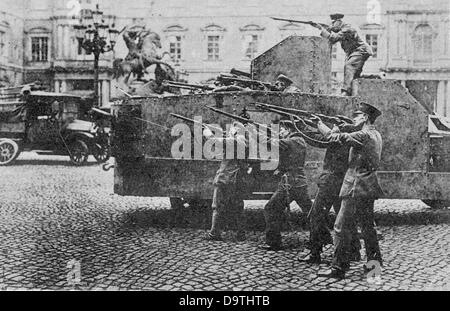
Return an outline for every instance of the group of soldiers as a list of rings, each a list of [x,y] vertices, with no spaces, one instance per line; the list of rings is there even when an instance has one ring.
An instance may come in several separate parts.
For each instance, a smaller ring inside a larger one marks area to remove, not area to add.
[[[361,260],[358,224],[361,228],[368,262],[374,260],[383,265],[377,234],[374,223],[374,202],[383,195],[376,173],[380,163],[382,146],[382,137],[373,124],[382,114],[377,108],[365,102],[360,102],[358,108],[353,114],[353,122],[341,124],[330,129],[318,116],[313,116],[307,124],[301,119],[279,120],[280,129],[279,137],[269,139],[279,147],[279,165],[276,172],[280,177],[280,181],[271,198],[264,208],[266,226],[265,243],[258,248],[269,251],[277,251],[282,249],[282,237],[281,233],[285,211],[294,200],[308,216],[310,232],[308,247],[311,253],[304,257],[299,257],[300,261],[310,264],[320,264],[323,246],[334,243],[334,254],[330,270],[319,272],[320,277],[344,278],[351,262]],[[248,161],[236,159],[223,159],[215,177],[214,184],[212,226],[205,236],[206,240],[221,241],[224,218],[233,218],[237,228],[237,240],[241,241],[246,239],[244,227],[244,192],[248,169]],[[340,41],[347,55],[344,86],[341,95],[351,95],[351,81],[361,74],[364,63],[371,54],[370,49],[351,27],[342,22],[343,14],[332,14],[333,25],[327,29],[321,25],[315,24],[321,31],[321,35],[329,39],[333,43]],[[323,168],[318,184],[318,191],[313,203],[309,197],[304,167],[308,146],[326,149]],[[239,129],[245,125],[234,123],[226,138],[216,138],[211,130],[206,128],[203,133],[206,138],[226,141],[245,148],[249,142],[248,136]],[[281,92],[296,92],[293,81],[284,75],[279,75],[275,84]],[[328,226],[328,217],[331,207],[335,209],[337,216],[334,225],[334,242]]]
[[[361,102],[358,109],[354,112],[352,125],[347,123],[330,128],[317,116],[311,118],[312,124],[307,125],[299,120],[280,120],[279,137],[270,139],[279,146],[279,164],[275,173],[280,176],[279,185],[264,208],[266,227],[266,236],[265,243],[259,246],[262,250],[275,251],[282,249],[282,238],[281,233],[285,211],[294,200],[308,216],[310,228],[309,246],[310,254],[298,259],[311,264],[320,264],[322,247],[333,242],[328,226],[328,214],[332,205],[337,213],[334,229],[335,235],[334,243],[335,249],[331,270],[319,274],[328,277],[343,278],[350,266],[350,262],[361,260],[360,250],[361,246],[357,226],[360,225],[366,249],[367,261],[376,260],[382,265],[382,259],[376,231],[374,227],[374,203],[383,193],[379,185],[376,172],[380,163],[382,144],[382,139],[374,124],[381,113],[378,109],[367,103]],[[248,161],[240,159],[223,159],[215,177],[214,184],[212,226],[204,239],[216,241],[222,241],[221,232],[225,218],[233,219],[237,228],[237,241],[245,241],[244,218],[244,205],[245,187],[248,170]],[[319,190],[313,204],[309,198],[304,166],[308,146],[326,148],[323,170],[318,183]],[[216,138],[211,130],[206,128],[203,133],[206,138],[236,144],[236,151],[241,147],[248,147],[249,137],[242,130],[241,124],[234,123],[226,138]]]

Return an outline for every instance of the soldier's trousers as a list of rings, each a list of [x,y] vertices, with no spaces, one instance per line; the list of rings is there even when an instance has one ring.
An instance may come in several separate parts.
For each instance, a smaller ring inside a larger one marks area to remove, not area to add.
[[[280,184],[277,189],[269,201],[264,208],[264,213],[266,225],[266,244],[273,246],[281,246],[281,231],[284,219],[285,213],[291,202],[295,201],[301,207],[302,211],[306,214],[310,211],[312,204],[311,200],[308,194],[307,186],[295,187],[291,188],[288,195],[285,188]]]
[[[313,203],[309,217],[310,225],[310,249],[312,254],[319,255],[326,243],[332,239],[328,225],[328,217],[331,207],[334,206],[335,213],[338,215],[340,210],[341,200],[339,196],[340,188],[342,184],[342,179],[340,183],[334,187],[328,184],[329,187],[319,186],[318,192]],[[354,254],[359,253],[361,246],[357,230],[357,224],[353,221],[350,225],[351,243],[350,241],[351,253]]]
[[[352,231],[351,227],[355,221],[360,224],[365,245],[367,260],[376,260],[382,263],[382,259],[376,232],[374,225],[374,199],[359,198],[347,197],[342,200],[341,208],[337,217],[334,228],[336,236],[335,245],[335,249],[333,261],[333,267],[340,269],[344,271],[348,270],[350,266],[351,247]]]
[[[212,226],[210,232],[211,235],[218,237],[220,236],[226,220],[231,220],[238,233],[244,233],[245,229],[244,208],[244,203],[242,191],[238,185],[220,185],[214,187],[213,201],[212,206],[213,211],[212,220]]]
[[[350,94],[352,93],[352,81],[360,77],[365,63],[370,56],[368,54],[356,51],[346,57],[344,69],[344,81],[342,89],[343,90]]]

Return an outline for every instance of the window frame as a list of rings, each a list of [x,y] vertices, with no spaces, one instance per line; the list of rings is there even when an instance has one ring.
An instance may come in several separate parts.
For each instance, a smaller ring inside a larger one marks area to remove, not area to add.
[[[364,38],[366,43],[372,48],[372,50],[374,53],[371,58],[376,59],[380,58],[379,57],[379,39],[380,35],[377,33],[365,33],[365,34]],[[374,49],[374,45],[370,41],[369,43],[368,37],[375,37],[376,39],[376,49]]]
[[[214,24],[210,24],[200,30],[203,32],[204,50],[204,61],[211,62],[219,62],[223,61],[223,51],[222,51],[226,29],[218,25]],[[217,45],[218,53],[217,51],[218,55],[216,59],[210,59],[209,54],[209,49],[210,47],[209,42],[209,38],[211,37],[218,37]]]
[[[43,35],[35,35],[30,37],[31,45],[30,44],[31,50],[31,62],[38,63],[44,63],[49,62],[49,54],[50,40],[49,36]],[[33,50],[34,46],[33,40],[39,40],[38,43],[38,59],[35,59],[34,56],[35,54]],[[46,48],[45,51],[45,60],[44,57],[44,47]],[[43,44],[44,40],[42,39],[45,39],[45,45]]]

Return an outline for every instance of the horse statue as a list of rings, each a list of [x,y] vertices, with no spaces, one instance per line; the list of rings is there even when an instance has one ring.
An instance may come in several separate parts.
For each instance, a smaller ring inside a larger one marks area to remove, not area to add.
[[[153,65],[156,65],[155,74],[156,80],[159,81],[171,79],[173,81],[176,77],[175,70],[168,64],[162,61],[156,50],[161,48],[160,36],[156,32],[146,31],[136,32],[126,31],[123,36],[129,50],[129,53],[125,59],[116,59],[113,63],[113,78],[117,79],[123,76],[127,76],[124,81],[128,85],[130,79],[133,74],[137,76],[137,80],[140,81],[149,82],[142,79],[147,68]]]

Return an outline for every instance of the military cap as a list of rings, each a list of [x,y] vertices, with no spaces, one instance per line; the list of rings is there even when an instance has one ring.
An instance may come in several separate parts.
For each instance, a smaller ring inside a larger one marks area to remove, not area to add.
[[[281,74],[277,77],[277,80],[290,84],[293,84],[293,81],[285,75]]]
[[[355,115],[363,113],[369,115],[370,118],[374,120],[378,118],[378,117],[382,115],[381,111],[379,110],[375,107],[365,102],[360,102],[357,109],[353,114]]]
[[[335,21],[333,20],[339,20],[343,18],[344,18],[344,14],[339,13],[335,13],[330,15],[331,19],[331,20]]]

